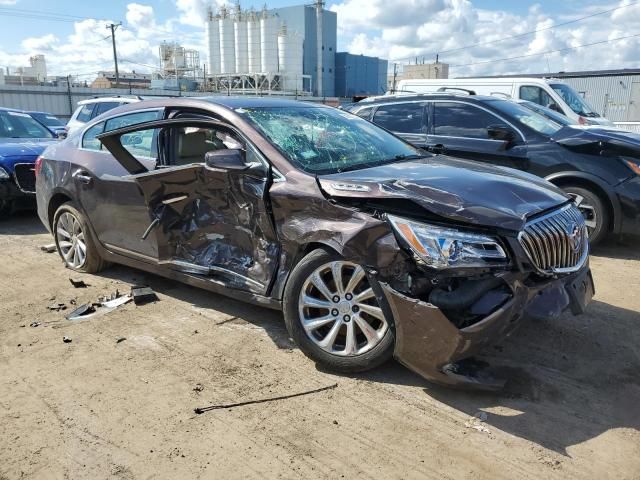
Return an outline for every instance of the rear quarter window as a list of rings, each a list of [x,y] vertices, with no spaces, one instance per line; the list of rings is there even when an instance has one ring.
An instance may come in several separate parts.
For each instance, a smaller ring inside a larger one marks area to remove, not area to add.
[[[90,150],[101,150],[102,146],[101,142],[95,137],[100,134],[104,131],[105,122],[101,122],[89,128],[85,133],[82,139],[82,148]]]

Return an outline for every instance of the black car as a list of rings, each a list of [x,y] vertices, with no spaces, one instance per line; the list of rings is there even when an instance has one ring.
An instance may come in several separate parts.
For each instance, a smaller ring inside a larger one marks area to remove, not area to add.
[[[519,169],[547,179],[573,197],[586,219],[592,244],[597,243],[610,232],[618,234],[640,234],[640,135],[619,130],[600,127],[575,127],[554,121],[518,103],[506,99],[473,95],[454,95],[442,94],[392,96],[382,97],[352,105],[348,110],[393,132],[415,145],[433,152]]]
[[[111,110],[45,151],[36,168],[38,214],[54,236],[59,254],[69,269],[95,273],[111,262],[133,266],[235,298],[283,310],[287,328],[302,350],[316,361],[339,371],[359,371],[377,366],[392,356],[425,377],[444,384],[497,385],[464,363],[466,358],[510,332],[524,317],[553,317],[568,309],[581,314],[594,292],[588,262],[589,243],[583,217],[567,196],[547,182],[525,173],[425,153],[359,117],[330,107],[276,99],[217,97],[209,99],[166,99],[141,102]]]

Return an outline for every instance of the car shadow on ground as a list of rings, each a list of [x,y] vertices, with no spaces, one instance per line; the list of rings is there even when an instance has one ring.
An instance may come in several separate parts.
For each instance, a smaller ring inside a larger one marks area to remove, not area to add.
[[[601,243],[593,247],[591,253],[592,256],[625,260],[640,260],[640,237],[636,236],[626,236],[622,237],[616,236],[610,236]]]
[[[26,210],[10,214],[0,213],[0,234],[29,235],[43,234],[47,232],[47,230],[38,217],[35,211]],[[53,238],[51,238],[51,242],[53,242]]]
[[[369,372],[344,376],[376,383],[420,387],[429,396],[471,416],[483,410],[489,414],[483,425],[490,429],[498,429],[567,456],[567,448],[596,437],[614,428],[640,429],[640,359],[635,352],[640,341],[640,313],[596,301],[591,304],[586,314],[578,317],[566,315],[557,320],[525,322],[512,336],[479,357],[501,371],[508,380],[504,390],[496,393],[449,389],[432,384],[393,361]],[[243,322],[262,328],[279,349],[297,348],[287,334],[281,312],[247,304],[173,281],[125,267],[112,267],[100,275],[125,282],[147,284],[160,293],[180,300],[202,309],[212,309],[231,317],[218,323]]]

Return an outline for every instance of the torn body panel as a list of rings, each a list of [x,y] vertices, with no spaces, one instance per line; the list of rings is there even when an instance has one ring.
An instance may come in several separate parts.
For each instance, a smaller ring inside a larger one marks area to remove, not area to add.
[[[157,241],[158,259],[161,264],[167,264],[170,268],[197,275],[225,277],[230,285],[262,295],[266,293],[277,265],[279,247],[269,214],[265,211],[266,180],[236,173],[232,171],[217,171],[198,164],[165,171],[159,170],[138,175],[134,177],[144,194],[150,213],[150,224],[147,228],[148,241]]]
[[[425,378],[440,384],[487,389],[499,389],[505,381],[487,372],[464,373],[464,369],[459,367],[459,362],[473,356],[488,346],[496,343],[513,331],[522,319],[555,318],[569,308],[575,313],[582,311],[593,295],[593,285],[588,265],[579,272],[552,282],[542,282],[536,285],[526,284],[526,274],[509,272],[498,276],[508,287],[512,294],[507,301],[498,305],[490,314],[473,324],[460,329],[454,325],[441,309],[430,303],[404,295],[383,282],[382,287],[396,322],[396,340],[394,355],[398,361]]]

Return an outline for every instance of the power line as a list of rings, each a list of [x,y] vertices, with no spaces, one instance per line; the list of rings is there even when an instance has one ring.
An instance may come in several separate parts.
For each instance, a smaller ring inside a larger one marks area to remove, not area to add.
[[[466,64],[450,65],[450,68],[457,67],[463,67],[507,61],[543,55],[554,53],[558,53],[590,46],[598,45],[635,37],[640,37],[640,33],[629,35],[606,40],[559,49],[536,53],[498,59],[468,63]]]
[[[34,10],[14,8],[0,7],[0,16],[13,16],[25,18],[43,19],[55,21],[72,22],[80,20],[93,20],[93,18],[64,14],[48,11]]]
[[[631,3],[606,10],[593,13],[589,15],[572,20],[551,25],[552,26],[545,27],[515,35],[505,37],[491,41],[481,42],[451,49],[428,53],[415,55],[410,56],[393,60],[394,61],[410,60],[418,56],[427,56],[440,55],[464,50],[480,46],[484,46],[501,42],[511,39],[524,37],[532,34],[557,28],[582,21],[597,16],[609,13],[621,9],[640,4],[640,1],[636,1]]]

